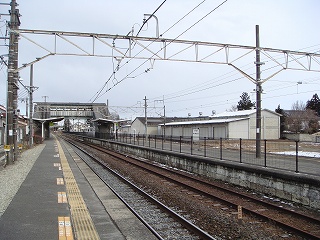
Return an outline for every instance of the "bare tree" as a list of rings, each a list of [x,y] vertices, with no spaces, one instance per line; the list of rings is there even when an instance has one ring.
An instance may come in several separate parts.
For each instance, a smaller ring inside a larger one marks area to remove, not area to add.
[[[304,111],[306,108],[305,102],[304,104],[302,101],[296,101],[296,102],[292,104],[291,110],[302,111]]]
[[[291,110],[287,111],[286,112],[286,125],[288,130],[294,132],[299,133],[297,132],[308,133],[313,133],[317,131],[319,127],[317,115],[315,111],[310,109],[306,109],[306,105],[301,101],[296,101],[296,102],[292,104],[292,106]]]
[[[234,112],[238,110],[237,105],[232,105],[229,110],[228,108],[226,111],[229,112]]]

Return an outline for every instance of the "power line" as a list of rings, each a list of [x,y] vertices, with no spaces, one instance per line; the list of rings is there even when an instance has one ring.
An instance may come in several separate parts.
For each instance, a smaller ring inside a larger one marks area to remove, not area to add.
[[[190,11],[181,18],[175,23],[164,32],[159,36],[162,36],[170,30],[179,23],[186,17],[190,14],[201,5],[207,0],[204,0],[201,2]]]
[[[120,83],[126,79],[134,72],[137,70],[147,62],[154,56],[164,49],[162,47],[160,50],[153,54],[150,58],[146,60],[141,64],[120,80],[116,82],[113,86],[107,89],[103,94],[96,97],[94,101],[98,98],[102,96]],[[172,42],[176,40],[181,36],[188,31],[193,27],[220,7],[229,0],[226,0],[224,1],[212,10],[203,17],[180,34],[174,39],[165,46],[167,46],[171,44]],[[139,53],[134,56],[136,56],[142,52],[145,48],[144,49],[139,52]],[[126,65],[130,60],[125,63]],[[149,46],[151,43],[148,45]],[[135,57],[131,58],[132,59]]]
[[[215,77],[215,78],[200,84],[195,85],[185,89],[175,92],[174,92],[164,95],[166,99],[168,99],[175,98],[177,95],[182,94],[188,95],[191,94],[190,91],[192,92],[196,90],[198,88],[202,88],[203,91],[215,87],[210,85],[215,84],[217,85],[220,82],[230,77],[232,77],[239,74],[238,71],[234,70],[217,77]],[[238,79],[234,79],[234,81],[235,81],[241,78],[236,78]],[[217,81],[213,82],[212,81],[217,79]],[[155,97],[155,99],[159,98],[160,96],[159,97]],[[226,76],[230,74],[233,74],[229,76]],[[243,78],[245,77],[240,77]]]
[[[105,91],[102,95],[100,95],[103,90],[112,77],[115,73],[115,70],[112,74],[107,81],[100,90],[96,97],[93,101],[94,102],[95,100],[103,95],[117,85],[129,77],[129,75],[130,75],[142,66],[152,58],[153,57],[151,57],[136,68],[125,77],[123,78],[111,87]],[[207,14],[186,30],[177,37],[173,40],[175,40],[181,36],[206,17],[218,8],[227,1],[227,0],[214,9]],[[167,30],[162,34],[160,35],[162,36],[167,32],[174,26],[183,19],[187,16],[197,8],[203,3],[206,1],[204,0],[185,15],[179,20],[175,23]],[[119,67],[117,71],[119,71],[123,66],[127,64],[131,61],[154,42],[153,40],[149,45],[145,47],[140,51],[133,57],[126,62],[126,63]],[[153,55],[153,56],[161,51],[162,51],[163,48],[161,48],[158,52]],[[167,46],[172,43],[173,42],[169,42],[167,45]],[[146,73],[144,72],[140,74],[139,75]],[[151,17],[150,15],[149,19]]]
[[[214,85],[215,86],[211,86],[206,88],[193,91],[175,96],[167,98],[166,99],[168,100],[181,97],[184,96],[196,93],[206,90],[216,87],[224,85],[229,83],[234,82],[238,80],[245,78],[243,77],[238,77],[240,78],[229,80],[229,81]]]
[[[216,86],[211,86],[209,85],[214,84],[214,83],[207,83],[212,81],[213,80],[209,80],[209,81],[199,84],[196,85],[180,91],[171,93],[163,96],[167,99],[167,100],[177,98],[183,96],[192,94],[198,92],[203,91],[222,85],[224,85],[224,83],[215,85]],[[203,97],[199,98],[187,99],[182,100],[170,101],[166,103],[174,103],[178,102],[187,101],[197,100],[205,98],[211,98],[209,97]],[[290,86],[286,86],[279,88],[279,86],[278,85],[276,89],[272,88],[270,89],[273,91],[275,91],[294,86],[291,83]],[[232,71],[227,73],[217,78],[236,72],[239,73],[235,70]],[[227,76],[215,82],[216,83],[217,83],[231,76]],[[208,86],[207,88],[198,89],[197,91],[194,91],[196,88],[201,87],[206,87],[204,86]],[[228,81],[228,83],[231,82],[235,81],[239,79],[243,78],[242,76],[241,78],[235,79]],[[310,81],[313,82],[319,80],[319,78],[315,78]],[[197,106],[189,108],[187,109],[194,109],[199,107],[199,106],[198,104]],[[252,63],[249,63],[241,67],[247,66]],[[200,107],[202,107],[207,106],[202,104]],[[246,69],[248,70],[254,67],[250,67]],[[214,106],[216,105],[209,104],[209,106]],[[179,111],[177,110],[172,110],[172,112]],[[272,81],[280,81],[278,80],[269,80]],[[304,49],[309,48],[311,47],[305,47],[307,48],[302,48]],[[292,83],[292,80],[287,82]],[[232,94],[230,93],[227,95],[229,96]],[[223,96],[228,96],[225,94],[223,94]],[[181,94],[178,97],[177,94]],[[156,99],[160,97],[158,97],[153,98]],[[229,97],[228,100],[232,100]],[[181,109],[185,111],[185,108]],[[237,74],[233,74],[232,76],[236,75]],[[190,89],[193,90],[193,91],[189,91]],[[237,93],[231,93],[233,94],[231,95],[235,94]],[[173,96],[174,97],[169,97],[169,96]],[[216,94],[215,97],[217,96]],[[224,102],[226,101],[221,101]]]
[[[106,86],[108,82],[109,82],[111,78],[115,76],[116,71],[115,70],[113,65],[113,72],[106,82],[103,85],[100,89],[89,101],[90,101],[94,98],[95,99],[91,102],[95,102],[95,100],[99,98],[101,93]],[[158,7],[143,23],[140,29],[136,35],[137,36],[138,36],[143,27],[149,20],[162,6],[166,1],[167,0],[164,0]],[[122,66],[120,68],[120,62],[119,62],[117,67],[117,71],[119,71]],[[128,49],[127,49],[126,53],[130,50]],[[127,61],[126,65],[128,63]],[[113,63],[113,58],[112,61]],[[112,51],[113,53],[113,50]]]
[[[190,88],[177,92],[171,93],[173,94],[165,95],[165,96],[167,100],[170,99],[177,98],[182,96],[189,95],[194,93],[198,93],[198,92],[207,90],[212,88],[215,87],[215,86],[210,86],[209,87],[196,90],[193,89],[197,87],[197,85],[192,87],[191,86],[192,91],[190,92],[188,92],[188,91]],[[276,67],[278,66],[274,66],[272,67],[271,67],[262,71],[266,71]],[[217,86],[224,85],[222,84],[218,84]],[[227,82],[226,83],[232,82],[232,80]],[[254,67],[251,67],[247,69],[250,69]],[[170,95],[173,95],[173,97],[170,97]],[[315,45],[311,47],[318,46],[316,45]],[[199,85],[199,86],[200,87],[202,84]],[[222,78],[220,81],[223,80]],[[183,92],[187,91],[186,93]],[[237,80],[239,79],[234,79]],[[179,94],[181,95],[176,95]],[[207,86],[206,84],[205,86]],[[292,84],[292,81],[291,82]]]
[[[219,8],[229,0],[225,0],[212,10],[196,22],[184,31],[177,37],[173,40],[175,40],[177,39],[192,28],[208,16]]]

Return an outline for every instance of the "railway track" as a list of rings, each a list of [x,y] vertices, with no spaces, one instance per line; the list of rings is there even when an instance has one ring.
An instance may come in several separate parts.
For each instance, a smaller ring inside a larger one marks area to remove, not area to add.
[[[108,167],[104,162],[98,159],[89,152],[73,143],[70,140],[64,139],[73,145],[75,151],[78,155],[97,175],[125,204],[155,235],[159,239],[216,239],[211,236],[178,213],[169,208],[127,179]]]
[[[233,212],[241,206],[244,214],[250,214],[269,221],[275,222],[278,225],[308,239],[320,239],[320,217],[316,214],[312,215],[299,211],[295,208],[291,208],[282,204],[278,204],[264,200],[256,196],[246,193],[236,191],[233,189],[224,185],[218,184],[201,179],[193,175],[189,174],[183,172],[165,168],[161,168],[156,164],[113,152],[99,146],[94,145],[90,145],[90,147],[109,155],[136,166],[160,177],[165,179],[170,182],[184,187],[194,195],[198,194],[209,199],[213,200],[215,207],[217,204],[217,200],[229,208],[231,206]]]

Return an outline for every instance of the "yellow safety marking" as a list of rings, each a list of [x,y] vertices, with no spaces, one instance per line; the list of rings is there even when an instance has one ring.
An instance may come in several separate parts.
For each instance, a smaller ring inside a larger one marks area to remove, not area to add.
[[[57,178],[57,185],[64,185],[64,179],[62,178]]]
[[[65,226],[64,217],[58,217],[58,228],[59,236],[59,240],[63,240],[66,239],[65,232]]]
[[[58,220],[58,224],[59,240],[72,240],[74,239],[73,236],[71,224],[70,219],[70,217],[60,217],[59,215]]]
[[[58,203],[67,203],[67,197],[65,192],[58,192]]]
[[[68,200],[70,208],[73,227],[76,238],[80,240],[85,239],[95,240],[99,240],[100,238],[97,232],[86,205],[84,201],[79,188],[77,184],[71,169],[69,165],[63,150],[59,141],[57,141],[62,168],[65,181],[67,196],[68,194]]]
[[[61,192],[58,192],[58,203],[62,203],[62,196]]]
[[[62,192],[62,201],[63,203],[67,203],[67,197],[65,192]]]
[[[70,217],[65,217],[65,232],[67,239],[73,239],[72,229],[71,224]]]

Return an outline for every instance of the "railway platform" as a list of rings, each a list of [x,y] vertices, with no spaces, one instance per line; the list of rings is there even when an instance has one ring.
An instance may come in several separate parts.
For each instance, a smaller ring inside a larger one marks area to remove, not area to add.
[[[154,236],[138,219],[86,165],[76,154],[69,145],[54,138],[50,138],[44,142],[45,146],[36,161],[7,208],[0,217],[0,239],[10,240],[11,239],[30,239],[34,240],[53,239],[121,239],[156,239]]]

